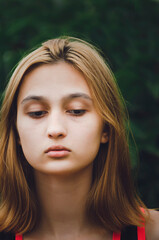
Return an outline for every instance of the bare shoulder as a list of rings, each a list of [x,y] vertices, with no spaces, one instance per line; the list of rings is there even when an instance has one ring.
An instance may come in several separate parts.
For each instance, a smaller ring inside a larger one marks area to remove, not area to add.
[[[151,210],[149,210],[150,218],[147,222],[146,225],[146,240],[159,240],[159,211]]]

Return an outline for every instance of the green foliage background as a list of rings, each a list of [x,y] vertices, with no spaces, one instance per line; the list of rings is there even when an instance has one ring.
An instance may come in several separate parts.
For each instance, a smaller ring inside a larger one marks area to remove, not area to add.
[[[159,30],[158,26],[159,20],[159,0],[149,0],[49,0],[4,0],[0,0],[0,92],[1,96],[12,69],[27,51],[45,40],[63,35],[69,35],[82,38],[91,42],[102,49],[104,55],[116,76],[118,84],[125,99],[130,116],[130,125],[136,141],[140,163],[137,180],[140,194],[144,202],[150,207],[159,207],[159,146],[159,83],[158,79],[159,69]],[[136,173],[138,159],[135,147],[132,143],[131,145],[133,173]]]

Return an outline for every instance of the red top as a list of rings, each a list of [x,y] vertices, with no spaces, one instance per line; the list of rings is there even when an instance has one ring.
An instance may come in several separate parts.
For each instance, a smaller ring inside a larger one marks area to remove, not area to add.
[[[113,239],[111,240],[120,240],[121,236],[121,233],[113,233]]]
[[[146,240],[145,233],[145,228],[143,225],[142,227],[138,227],[137,230],[138,240]]]
[[[16,233],[15,240],[23,240],[23,239],[22,235],[17,235]]]
[[[145,227],[144,226],[142,227],[137,227],[137,232],[138,240],[146,240],[145,233]],[[121,233],[113,233],[113,239],[111,240],[120,240],[121,238]]]
[[[144,226],[142,227],[137,227],[137,230],[138,240],[146,240],[145,235],[145,227]],[[121,238],[121,233],[113,233],[113,239],[111,240],[120,240]],[[23,240],[23,239],[22,235],[16,235],[15,240]]]

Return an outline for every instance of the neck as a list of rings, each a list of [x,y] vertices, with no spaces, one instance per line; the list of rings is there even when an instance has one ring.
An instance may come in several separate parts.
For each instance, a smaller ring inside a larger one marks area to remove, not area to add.
[[[38,172],[35,172],[35,178],[37,193],[38,200],[39,200],[41,216],[40,225],[40,229],[47,229],[47,231],[54,233],[55,235],[59,234],[57,233],[64,234],[71,231],[81,232],[81,229],[89,225],[88,220],[86,214],[86,203],[89,190],[90,190],[92,178],[92,167],[79,173],[73,174],[69,176],[58,176],[50,175]]]

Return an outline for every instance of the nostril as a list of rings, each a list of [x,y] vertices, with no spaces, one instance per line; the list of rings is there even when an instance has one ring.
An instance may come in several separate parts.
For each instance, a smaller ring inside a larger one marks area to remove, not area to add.
[[[66,136],[66,128],[65,124],[61,118],[54,115],[55,116],[52,116],[49,120],[49,122],[47,122],[47,127],[46,132],[47,130],[47,136],[50,138],[61,138],[65,136]]]
[[[66,136],[66,134],[64,133],[53,132],[48,134],[49,138],[61,138]]]

